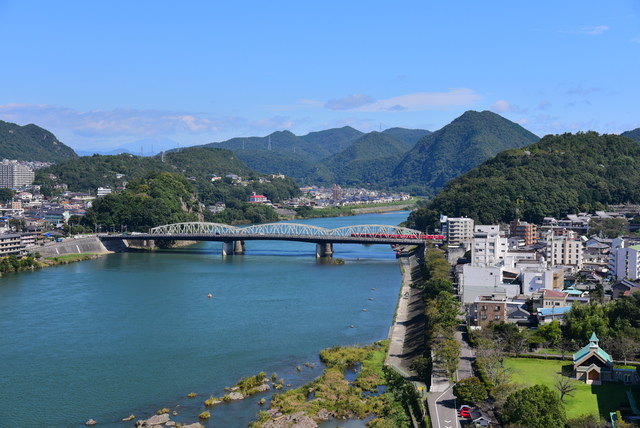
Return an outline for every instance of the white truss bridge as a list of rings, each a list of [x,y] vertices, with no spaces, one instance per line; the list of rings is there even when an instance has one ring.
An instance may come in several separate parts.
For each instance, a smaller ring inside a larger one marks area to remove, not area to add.
[[[193,222],[164,225],[154,228],[145,234],[109,235],[100,235],[100,239],[107,240],[119,239],[130,240],[179,240],[202,241],[218,241],[223,242],[223,254],[229,254],[240,253],[244,251],[244,242],[252,240],[278,240],[297,241],[315,243],[317,247],[316,255],[321,256],[329,255],[333,253],[332,245],[336,243],[371,244],[398,244],[423,245],[430,240],[423,232],[398,226],[384,225],[359,225],[330,229],[305,224],[281,222],[240,227],[217,223]]]

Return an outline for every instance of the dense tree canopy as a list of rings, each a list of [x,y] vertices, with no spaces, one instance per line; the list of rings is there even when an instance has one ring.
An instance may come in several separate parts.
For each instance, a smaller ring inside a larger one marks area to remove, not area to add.
[[[201,220],[201,210],[192,186],[188,180],[176,174],[162,172],[155,172],[143,179],[137,179],[129,183],[126,190],[121,193],[107,195],[94,201],[92,206],[81,220],[82,224],[90,228],[94,228],[98,225],[106,231],[112,229],[119,230],[121,225],[126,225],[128,231],[142,231],[147,232],[149,228],[166,224]]]
[[[564,428],[567,421],[564,407],[557,394],[545,385],[536,385],[516,391],[508,396],[504,406],[502,415],[504,424],[525,428]]]
[[[595,132],[546,136],[538,142],[522,149],[506,150],[460,177],[452,181],[428,204],[410,215],[409,226],[421,229],[438,226],[440,214],[452,216],[467,216],[482,224],[493,224],[518,218],[539,224],[545,216],[564,217],[567,213],[588,212],[604,209],[607,204],[630,203],[640,203],[640,145],[635,141],[616,135],[600,135]]]

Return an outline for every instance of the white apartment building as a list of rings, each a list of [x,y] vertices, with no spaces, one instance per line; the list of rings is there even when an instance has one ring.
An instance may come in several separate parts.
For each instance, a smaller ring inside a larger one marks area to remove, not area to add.
[[[15,160],[10,161],[6,159],[0,163],[0,188],[18,188],[31,185],[34,179],[34,172],[26,166],[21,165]]]
[[[500,264],[506,258],[508,249],[508,239],[500,236],[499,226],[495,225],[488,226],[482,225],[476,225],[473,237],[473,243],[471,247],[471,262],[475,265],[489,265],[494,266]]]
[[[612,274],[619,280],[625,279],[634,280],[640,279],[640,245],[625,247],[625,241],[616,237],[613,242],[612,248],[609,257],[609,262],[608,266]]]
[[[97,197],[102,197],[107,195],[108,194],[112,193],[112,189],[110,188],[106,188],[101,187],[97,188]]]
[[[441,216],[441,222],[443,234],[445,235],[449,245],[452,246],[460,245],[463,241],[470,241],[473,239],[474,227],[474,223],[473,219],[464,217],[460,218],[450,218],[446,216]]]
[[[547,241],[546,254],[547,260],[550,267],[559,266],[572,266],[577,271],[583,268],[583,261],[582,240],[569,236],[551,236]]]

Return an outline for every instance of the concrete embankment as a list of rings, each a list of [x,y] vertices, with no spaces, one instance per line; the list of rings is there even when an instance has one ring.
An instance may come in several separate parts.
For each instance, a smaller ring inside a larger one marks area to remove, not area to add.
[[[69,254],[74,254],[91,253],[102,254],[117,251],[114,249],[109,249],[96,237],[85,237],[87,238],[69,239],[61,242],[49,243],[43,246],[41,245],[27,247],[27,251],[34,253],[38,252],[44,257],[54,257]]]
[[[423,404],[428,388],[411,367],[412,360],[422,357],[425,349],[424,327],[425,323],[424,312],[424,305],[420,291],[412,287],[413,282],[421,280],[421,271],[420,266],[421,260],[415,252],[409,256],[406,255],[400,259],[403,274],[401,291],[395,319],[389,333],[390,345],[385,364],[413,384],[420,398],[419,406],[422,414],[412,412],[413,426],[419,426],[424,419],[425,411]]]

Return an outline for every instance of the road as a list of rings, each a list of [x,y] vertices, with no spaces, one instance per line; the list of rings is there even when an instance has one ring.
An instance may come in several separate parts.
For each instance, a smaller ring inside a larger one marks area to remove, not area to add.
[[[427,399],[433,428],[452,428],[461,426],[457,410],[459,406],[466,403],[457,403],[453,391],[453,384],[448,379],[437,376],[432,379],[432,386],[431,391]],[[456,374],[456,379],[458,380],[474,376],[472,364],[475,357],[473,349],[469,347],[466,336],[466,326],[460,325],[455,335],[456,339],[461,343],[461,349],[460,360]]]

